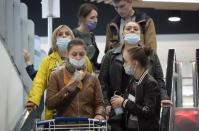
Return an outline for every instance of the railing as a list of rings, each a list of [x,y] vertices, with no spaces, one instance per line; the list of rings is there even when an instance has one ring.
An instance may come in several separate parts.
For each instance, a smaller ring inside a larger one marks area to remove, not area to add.
[[[195,69],[194,67],[195,71],[194,70],[195,74],[195,81],[196,79],[195,84],[193,91],[194,91],[193,97],[194,101],[194,107],[199,107],[199,49],[196,49],[196,58]]]
[[[166,87],[168,96],[172,99],[170,100],[173,100],[172,91],[173,93],[173,86],[171,86],[176,84],[173,84],[173,73],[175,61],[175,50],[173,49],[169,49],[168,54],[167,66],[166,77]],[[169,126],[173,126],[170,123],[170,117],[172,112],[172,108],[170,111],[170,108],[164,108],[162,109],[162,113],[161,122],[160,131],[169,131]]]
[[[175,57],[175,50],[169,50],[168,57],[167,69],[166,80],[166,86],[168,94],[170,97],[174,105],[172,108],[163,108],[162,114],[161,125],[160,131],[178,131],[178,130],[186,127],[186,129],[192,129],[193,126],[197,131],[199,128],[199,124],[197,124],[199,119],[198,116],[198,109],[199,94],[198,90],[199,84],[199,57],[199,49],[196,49],[196,61],[192,62],[192,77],[182,77],[182,72],[181,74],[182,68],[182,63],[180,62],[176,62]],[[182,80],[185,79],[191,79],[193,78],[193,100],[194,104],[192,105],[196,108],[183,108],[183,101],[182,84]],[[186,123],[190,123],[193,125],[189,127],[187,127]],[[179,125],[179,120],[184,121],[184,125],[180,123]]]

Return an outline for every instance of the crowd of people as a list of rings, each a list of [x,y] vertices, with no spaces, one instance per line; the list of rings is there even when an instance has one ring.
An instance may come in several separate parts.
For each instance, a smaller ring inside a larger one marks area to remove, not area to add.
[[[38,71],[35,71],[33,65],[30,61],[28,52],[24,49],[24,58],[27,66],[26,70],[33,82],[33,86],[29,94],[27,103],[23,106],[29,110],[37,109],[41,106],[45,105],[45,119],[48,120],[54,117],[87,117],[97,119],[101,121],[107,119],[112,131],[159,131],[160,108],[166,106],[172,106],[172,103],[168,97],[163,76],[163,71],[157,53],[157,47],[155,27],[152,19],[146,14],[133,9],[133,0],[113,0],[113,5],[117,14],[110,23],[107,23],[105,53],[100,64],[97,62],[99,51],[96,42],[94,33],[92,32],[97,26],[99,10],[94,4],[85,3],[80,6],[78,13],[78,26],[72,30],[66,25],[60,25],[53,31],[52,40],[52,46],[49,51],[48,56],[41,61]],[[45,90],[47,90],[45,101],[43,95]],[[98,72],[99,76],[94,75],[94,72]]]

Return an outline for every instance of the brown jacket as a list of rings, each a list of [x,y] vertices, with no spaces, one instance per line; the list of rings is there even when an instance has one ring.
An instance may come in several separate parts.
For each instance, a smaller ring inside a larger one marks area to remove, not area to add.
[[[102,93],[100,86],[99,81],[94,75],[92,75],[84,82],[82,90],[80,90],[71,103],[62,114],[63,115],[58,117],[84,117],[93,118],[97,115],[101,115],[105,117],[105,111],[103,98]],[[63,69],[60,70],[52,73],[47,87],[46,104],[47,108],[52,110],[56,108],[57,113],[60,114],[59,113],[63,107],[64,103],[66,102],[70,95],[70,94],[66,87],[65,89],[62,87],[66,86],[64,83],[64,78]]]

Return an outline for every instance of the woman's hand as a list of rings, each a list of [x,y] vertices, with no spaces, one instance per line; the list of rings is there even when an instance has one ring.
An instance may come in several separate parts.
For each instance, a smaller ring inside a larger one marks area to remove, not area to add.
[[[93,118],[96,119],[98,119],[101,123],[103,119],[104,120],[106,119],[101,115],[97,115]]]
[[[161,106],[164,107],[172,107],[173,106],[173,102],[169,100],[161,100]]]
[[[113,108],[119,107],[122,106],[122,102],[124,101],[124,98],[120,96],[116,95],[113,97],[112,97],[110,101],[112,106],[113,106]]]
[[[26,109],[30,111],[32,110],[35,109],[33,110],[37,109],[37,105],[34,103],[30,101],[28,101],[24,106],[24,108],[28,108]]]
[[[112,106],[106,106],[106,115],[109,116],[110,115],[111,107]]]
[[[74,80],[70,82],[63,88],[67,88],[67,90],[71,93],[75,90],[79,83],[80,82]]]
[[[25,49],[23,49],[23,54],[25,62],[27,66],[32,65],[32,63],[30,61],[30,56],[29,52]]]

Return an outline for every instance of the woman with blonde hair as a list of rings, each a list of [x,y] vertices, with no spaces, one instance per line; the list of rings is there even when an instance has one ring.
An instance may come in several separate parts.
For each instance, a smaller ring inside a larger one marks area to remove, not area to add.
[[[28,101],[28,102],[23,106],[29,110],[35,109],[39,106],[41,98],[46,88],[52,71],[58,70],[60,69],[64,59],[67,52],[67,48],[68,44],[74,37],[74,35],[72,31],[68,26],[64,25],[61,25],[55,29],[52,36],[52,43],[53,53],[50,55],[44,58],[40,64],[36,77],[35,77],[33,82],[33,86],[29,94]],[[46,108],[45,109],[45,119],[52,119],[52,111],[51,111]],[[86,65],[89,72],[92,73],[92,67],[90,62],[88,58],[86,56]]]

